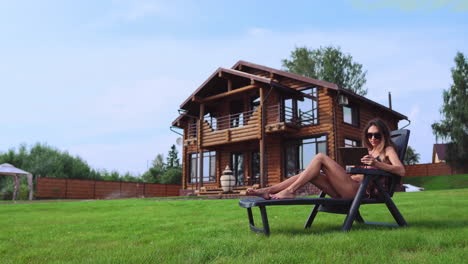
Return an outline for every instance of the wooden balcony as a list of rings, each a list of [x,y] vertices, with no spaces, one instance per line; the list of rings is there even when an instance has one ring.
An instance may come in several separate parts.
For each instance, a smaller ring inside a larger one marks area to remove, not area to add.
[[[261,124],[260,110],[258,109],[250,111],[225,116],[205,118],[202,124],[202,147],[206,147],[250,140],[260,139],[260,122]],[[288,107],[281,108],[281,104],[266,106],[266,116],[265,133],[284,133],[295,132],[303,126],[307,126],[312,124],[312,118],[308,113],[302,112],[298,114],[294,114],[293,109]],[[189,124],[187,137],[184,143],[186,145],[197,144],[198,136],[198,129],[196,124]]]
[[[257,109],[250,111],[244,112],[218,117],[204,118],[202,125],[202,147],[206,147],[250,140],[259,139],[260,137],[260,111]],[[191,124],[188,128],[188,132],[187,139],[183,142],[186,145],[196,144],[198,139],[197,128],[196,124]]]
[[[275,105],[271,105],[267,107],[266,121],[265,130],[266,133],[283,133],[294,132],[298,130],[301,126],[299,119],[294,117],[293,111],[291,108],[285,107],[282,110],[280,104]]]
[[[260,138],[260,113],[258,109],[254,110],[210,119],[203,122],[202,143],[203,147],[206,147],[223,144],[251,140]]]

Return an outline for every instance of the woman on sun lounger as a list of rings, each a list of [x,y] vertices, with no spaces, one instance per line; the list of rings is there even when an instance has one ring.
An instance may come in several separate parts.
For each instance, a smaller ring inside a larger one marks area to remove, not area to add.
[[[319,153],[312,160],[306,168],[300,173],[280,183],[270,187],[259,189],[247,188],[247,195],[253,195],[261,197],[265,199],[290,199],[295,198],[295,192],[309,181],[334,198],[353,198],[358,190],[362,178],[356,175],[349,176],[344,169],[336,162],[325,154]],[[404,167],[399,159],[390,137],[390,133],[386,124],[380,119],[374,119],[369,122],[363,131],[363,141],[368,150],[369,154],[361,158],[361,162],[366,165],[370,166],[402,176],[406,173]],[[371,190],[367,190],[368,195],[372,195]]]

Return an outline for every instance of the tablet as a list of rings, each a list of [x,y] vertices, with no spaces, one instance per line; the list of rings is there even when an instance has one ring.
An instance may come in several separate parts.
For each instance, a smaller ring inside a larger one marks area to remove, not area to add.
[[[340,147],[339,150],[341,158],[341,160],[344,166],[351,165],[358,166],[363,165],[361,162],[361,158],[369,154],[367,148],[363,147]]]

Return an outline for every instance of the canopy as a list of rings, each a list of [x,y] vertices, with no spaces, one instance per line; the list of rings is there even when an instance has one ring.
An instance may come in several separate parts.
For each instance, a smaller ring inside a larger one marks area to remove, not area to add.
[[[33,191],[33,187],[32,174],[23,170],[17,168],[10,164],[6,163],[0,165],[0,175],[7,175],[14,176],[14,180],[15,186],[13,196],[13,200],[17,200],[18,196],[19,188],[20,184],[19,177],[21,175],[26,175],[27,177],[28,184],[29,188],[29,200],[32,200]]]

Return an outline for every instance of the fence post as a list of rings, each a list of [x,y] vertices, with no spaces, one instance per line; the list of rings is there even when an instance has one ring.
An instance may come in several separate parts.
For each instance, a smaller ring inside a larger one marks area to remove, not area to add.
[[[68,180],[69,179],[65,178],[65,199],[67,199],[68,185]]]
[[[94,178],[93,182],[94,181],[93,197],[93,199],[96,199],[96,182],[97,182]]]

